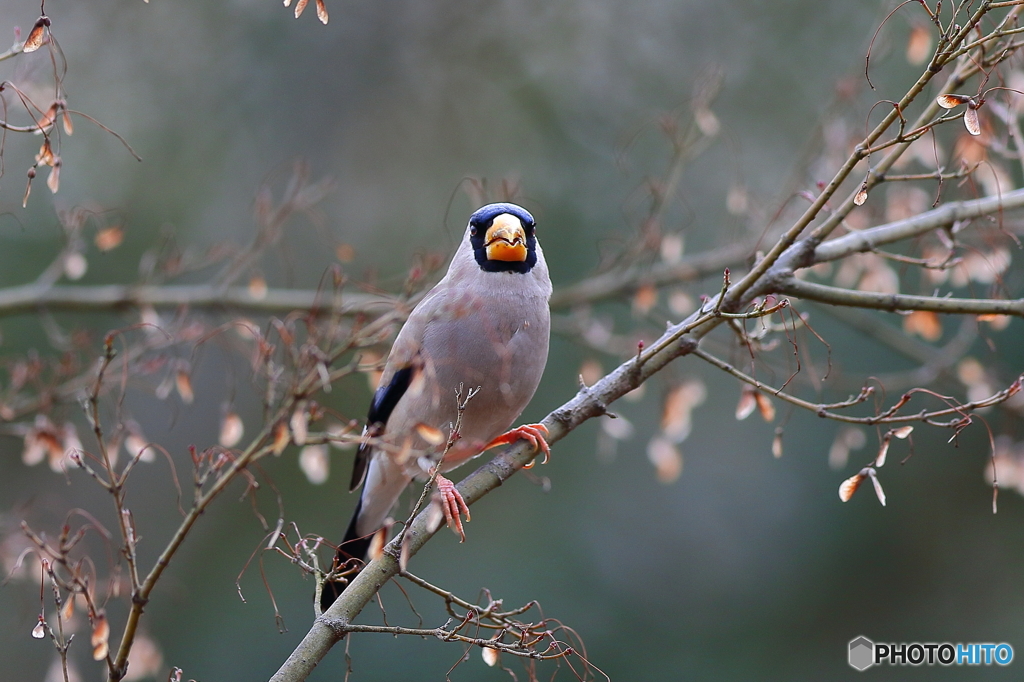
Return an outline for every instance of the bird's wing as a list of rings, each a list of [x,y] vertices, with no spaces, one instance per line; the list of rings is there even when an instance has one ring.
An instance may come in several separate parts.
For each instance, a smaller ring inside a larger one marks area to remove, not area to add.
[[[382,435],[389,418],[417,375],[423,368],[421,349],[424,333],[428,323],[444,305],[446,298],[444,288],[439,285],[430,291],[413,310],[394,342],[379,383],[371,402],[364,434],[368,438],[375,438]],[[358,447],[354,462],[350,490],[355,491],[364,481],[374,448],[373,443],[365,442]]]

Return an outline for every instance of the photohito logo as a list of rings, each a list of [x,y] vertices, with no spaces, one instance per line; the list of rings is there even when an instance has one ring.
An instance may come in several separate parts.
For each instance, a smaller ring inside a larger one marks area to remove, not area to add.
[[[1006,643],[884,643],[876,643],[863,636],[859,636],[848,643],[848,661],[850,666],[861,672],[874,665],[932,665],[996,665],[1005,666],[1012,662],[1014,653],[1012,646]]]

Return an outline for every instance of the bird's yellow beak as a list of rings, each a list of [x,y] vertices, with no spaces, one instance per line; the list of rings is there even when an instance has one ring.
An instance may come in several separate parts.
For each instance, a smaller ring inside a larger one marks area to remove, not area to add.
[[[487,231],[484,239],[487,260],[498,261],[525,261],[528,256],[525,231],[518,217],[505,213],[494,218],[491,226]]]

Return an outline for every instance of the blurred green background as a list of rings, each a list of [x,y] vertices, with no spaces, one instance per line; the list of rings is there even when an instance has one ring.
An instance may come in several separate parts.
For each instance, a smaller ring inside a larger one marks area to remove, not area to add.
[[[660,116],[687,109],[697,79],[718,68],[724,80],[714,109],[723,130],[714,146],[688,166],[664,228],[685,233],[687,249],[719,245],[745,234],[748,225],[725,209],[728,189],[741,184],[769,216],[799,169],[800,155],[841,81],[861,87],[866,42],[890,7],[876,3],[830,1],[506,1],[497,3],[328,0],[331,22],[321,27],[311,6],[299,21],[273,0],[52,2],[45,6],[69,65],[64,83],[71,105],[124,135],[145,161],[136,163],[115,139],[79,118],[73,138],[64,138],[61,191],[53,198],[38,178],[27,210],[21,208],[24,173],[40,141],[8,136],[0,189],[0,286],[24,283],[45,267],[61,243],[56,211],[82,205],[118,211],[127,230],[124,246],[104,255],[91,250],[85,282],[131,282],[140,253],[171,232],[179,245],[196,248],[251,239],[253,197],[261,182],[286,177],[296,157],[338,182],[318,221],[292,220],[284,244],[261,266],[273,286],[314,287],[342,242],[354,247],[353,277],[373,272],[383,288],[397,289],[417,252],[451,250],[473,205],[459,189],[466,177],[517,178],[524,202],[535,214],[556,287],[577,281],[598,266],[602,251],[628,241],[643,203],[643,180],[663,172],[670,150],[656,129]],[[1024,499],[1006,492],[994,517],[984,476],[988,436],[972,427],[953,448],[944,433],[918,428],[911,462],[896,467],[908,445],[894,445],[884,480],[890,503],[883,509],[867,490],[842,505],[835,491],[859,464],[834,472],[826,462],[837,425],[785,410],[785,456],[771,456],[772,425],[733,419],[739,387],[691,359],[650,384],[643,400],[617,407],[636,429],[612,457],[598,452],[598,425],[586,425],[557,445],[550,464],[532,472],[550,480],[550,491],[520,475],[475,507],[466,545],[444,532],[414,560],[411,570],[468,598],[487,587],[510,606],[537,598],[546,614],[577,630],[593,663],[615,680],[696,679],[818,680],[855,678],[846,661],[846,643],[861,633],[877,641],[1008,641],[1024,656]],[[242,579],[243,604],[233,582],[264,534],[238,489],[218,501],[176,558],[143,619],[166,661],[198,680],[262,679],[274,672],[310,625],[312,585],[281,559],[266,554],[263,567],[289,631],[280,635],[255,562]],[[232,399],[252,432],[260,415],[245,361],[214,347],[200,358],[193,406],[134,394],[131,414],[186,467],[186,446],[215,444],[222,405]],[[6,527],[23,517],[53,533],[69,508],[83,507],[112,524],[109,502],[86,477],[22,466],[20,440],[0,439],[0,494]],[[286,518],[307,532],[340,537],[355,499],[346,492],[351,452],[332,452],[332,476],[324,486],[308,484],[292,450],[264,466],[284,499]],[[462,650],[439,642],[364,635],[349,643],[354,680],[443,680]],[[42,680],[52,662],[52,644],[29,638],[38,610],[38,592],[23,580],[0,587],[0,668],[3,679]],[[696,411],[681,478],[660,484],[646,455],[647,439],[657,430],[665,381],[701,377],[710,395]],[[165,464],[139,469],[130,498],[149,563],[179,519]],[[580,364],[590,357],[610,370],[618,361],[555,336],[544,384],[523,418],[536,420],[575,394]],[[891,352],[815,313],[847,381],[909,366]],[[902,55],[910,22],[899,16],[876,44],[875,99],[898,97],[917,74]],[[1008,668],[883,668],[862,673],[876,679],[1012,679],[1020,676],[1018,661]],[[5,357],[46,345],[37,315],[0,320]],[[45,84],[49,66],[44,52],[0,64],[4,79]],[[1,0],[0,31],[28,30],[38,15],[37,2]],[[361,417],[369,394],[363,381],[331,395],[331,407]],[[451,680],[508,680],[471,651]],[[1021,368],[1020,321],[1001,334],[1001,367]],[[104,331],[133,317],[60,316],[60,324]],[[389,623],[417,624],[401,594],[384,591]],[[340,646],[318,667],[313,680],[342,679],[347,664]],[[435,600],[413,592],[428,627],[443,622]],[[83,679],[98,679],[95,666],[82,660]],[[628,307],[619,307],[619,331],[629,327]],[[274,496],[265,490],[262,510],[274,514]],[[116,633],[124,616],[119,606],[110,608]],[[71,650],[85,653],[84,631]],[[850,116],[860,126],[867,106]],[[372,605],[363,619],[380,620]],[[979,343],[982,362],[994,356]]]

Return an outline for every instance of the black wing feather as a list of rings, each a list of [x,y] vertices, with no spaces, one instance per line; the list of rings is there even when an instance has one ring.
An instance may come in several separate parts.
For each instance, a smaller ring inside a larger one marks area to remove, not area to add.
[[[380,435],[396,405],[407,390],[411,383],[415,367],[411,365],[395,371],[389,383],[378,387],[371,402],[364,434],[373,437]],[[368,444],[361,444],[358,449],[354,463],[350,491],[357,489],[362,483],[368,467],[372,446]]]

